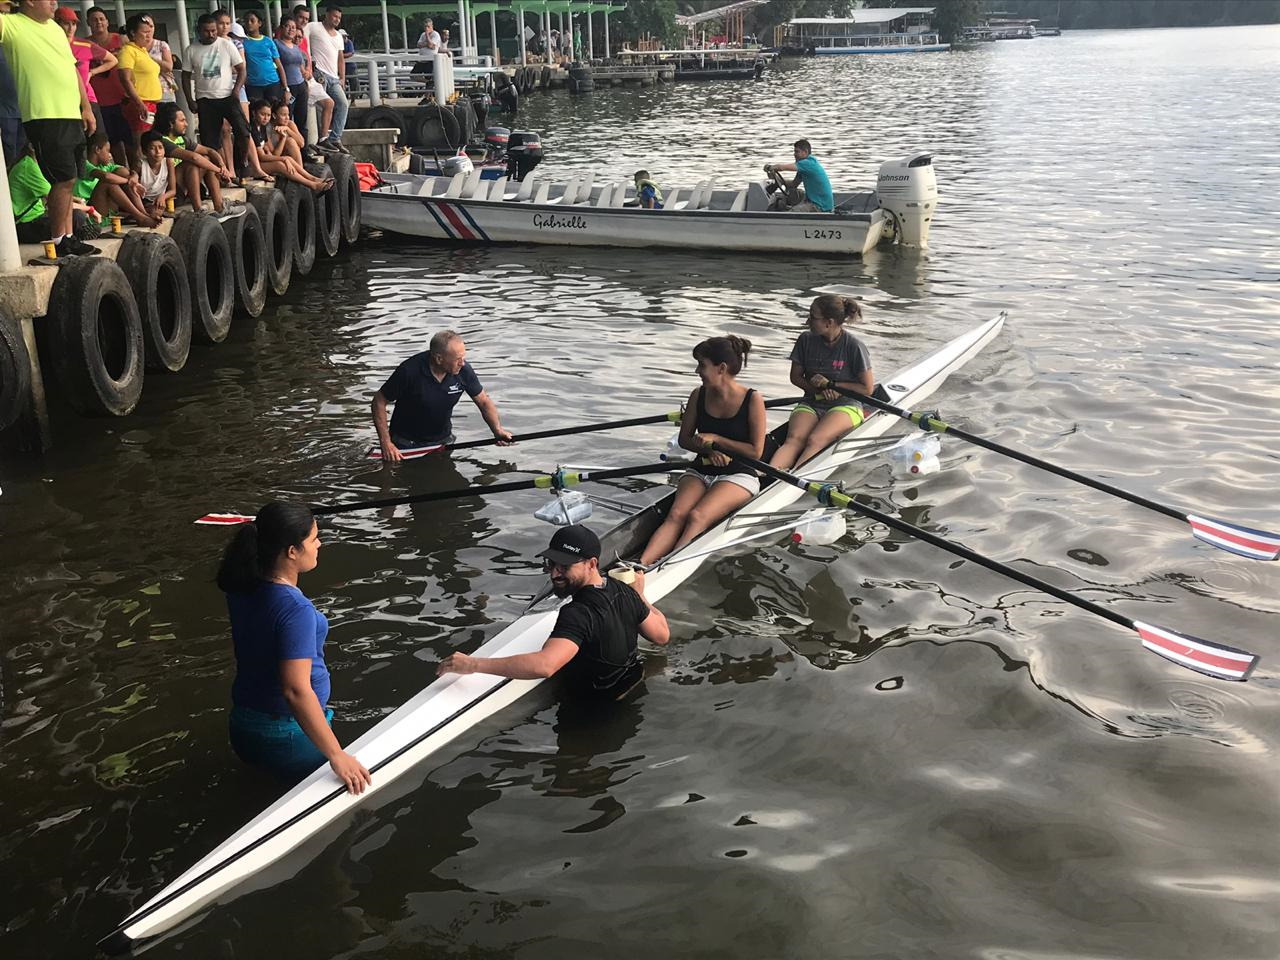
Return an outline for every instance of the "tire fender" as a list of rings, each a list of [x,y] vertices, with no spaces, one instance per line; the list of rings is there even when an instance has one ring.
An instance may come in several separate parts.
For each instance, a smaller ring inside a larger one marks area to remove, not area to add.
[[[360,183],[353,159],[345,155],[337,154],[328,158],[329,169],[336,182],[333,191],[337,198],[342,220],[342,236],[348,245],[353,244],[359,239],[362,217]]]
[[[269,284],[268,256],[262,223],[255,208],[249,205],[241,216],[222,221],[221,225],[226,236],[230,250],[237,303],[241,312],[250,317],[259,317],[265,306]]]
[[[212,344],[222,342],[229,333],[235,307],[235,289],[230,247],[219,222],[213,216],[184,212],[176,218],[170,235],[179,248],[186,266],[192,306],[192,336],[195,341]]]
[[[269,288],[278,296],[287,292],[292,278],[293,258],[292,224],[289,218],[289,209],[282,191],[272,188],[252,189],[248,192],[249,202],[258,215],[264,238],[264,249]]]
[[[146,369],[164,372],[179,372],[187,361],[192,340],[192,304],[187,267],[177,243],[169,236],[132,230],[124,239],[116,260],[129,282],[135,296],[144,335]]]
[[[343,227],[341,203],[335,176],[335,182],[333,187],[325,193],[315,195],[314,200],[316,222],[315,226],[316,242],[316,252],[318,256],[331,257],[337,254],[341,243]],[[322,179],[334,176],[329,163],[305,164],[306,171],[312,175]]]
[[[311,190],[295,182],[288,181],[284,183],[283,192],[289,215],[293,271],[296,276],[307,276],[314,266],[316,255],[316,204]]]
[[[6,309],[0,308],[0,430],[4,430],[17,421],[26,408],[31,387],[30,370],[30,358],[20,324],[9,315]]]

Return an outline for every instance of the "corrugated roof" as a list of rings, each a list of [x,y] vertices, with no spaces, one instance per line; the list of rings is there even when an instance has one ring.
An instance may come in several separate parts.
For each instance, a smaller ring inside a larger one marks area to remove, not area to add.
[[[920,13],[933,14],[935,7],[909,7],[907,8],[870,8],[854,10],[851,16],[838,18],[798,18],[788,21],[792,25],[826,25],[882,23],[891,21],[912,13]]]

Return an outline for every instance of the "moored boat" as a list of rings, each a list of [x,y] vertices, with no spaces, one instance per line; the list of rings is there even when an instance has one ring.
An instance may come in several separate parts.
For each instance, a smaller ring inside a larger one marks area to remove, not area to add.
[[[541,681],[505,679],[485,674],[451,675],[438,679],[347,747],[373,774],[373,784],[363,795],[350,795],[327,766],[322,766],[140,907],[99,945],[110,952],[120,952],[173,928],[227,891],[249,880],[476,724],[530,691]],[[768,535],[777,538],[797,524],[785,513],[804,491],[766,478],[760,492],[738,511],[664,560],[647,574],[646,597],[656,603],[690,578],[707,556]],[[1002,314],[956,338],[890,377],[883,383],[890,403],[920,403],[999,334],[1005,319]],[[555,622],[558,608],[549,596],[476,650],[478,657],[508,656],[540,650]],[[872,411],[862,425],[803,466],[806,479],[824,480],[864,452],[868,441],[883,435],[898,422],[893,416]],[[602,567],[615,559],[635,558],[663,519],[675,493],[635,513],[603,536]],[[771,435],[774,442],[781,440],[780,428]]]
[[[706,180],[692,188],[666,190],[663,210],[642,209],[635,205],[635,187],[628,181],[597,182],[594,173],[579,174],[557,184],[534,173],[517,183],[505,178],[486,182],[477,171],[445,177],[383,174],[384,183],[361,196],[364,224],[395,233],[445,241],[471,243],[522,243],[771,252],[830,255],[863,255],[883,240],[896,240],[907,246],[926,247],[938,196],[931,155],[922,152],[881,165],[875,191],[836,192],[834,213],[770,210],[778,183],[757,180],[740,189],[718,189]]]

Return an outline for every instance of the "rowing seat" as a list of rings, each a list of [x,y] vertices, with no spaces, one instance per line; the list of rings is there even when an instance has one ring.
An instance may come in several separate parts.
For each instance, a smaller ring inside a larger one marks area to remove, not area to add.
[[[451,179],[448,188],[444,194],[444,198],[455,198],[459,197],[463,189],[467,176],[466,172],[461,172],[454,175]]]
[[[535,172],[530,172],[519,184],[518,188],[513,197],[509,198],[519,202],[529,201],[538,178]]]
[[[551,185],[550,181],[542,181],[538,183],[531,197],[531,202],[535,204],[546,204],[550,203],[549,196]]]

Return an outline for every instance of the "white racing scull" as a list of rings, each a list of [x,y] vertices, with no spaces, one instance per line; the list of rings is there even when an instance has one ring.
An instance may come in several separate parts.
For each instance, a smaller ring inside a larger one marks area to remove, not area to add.
[[[482,674],[442,676],[346,747],[373,773],[373,785],[360,795],[349,794],[327,765],[319,768],[141,906],[98,945],[109,952],[121,952],[170,929],[282,857],[478,723],[526,694],[542,681],[506,679]],[[646,597],[656,603],[693,575],[707,555],[761,535],[777,534],[788,527],[772,527],[760,533],[760,519],[781,515],[805,493],[794,486],[765,479],[762,491],[731,516],[661,562],[646,578]],[[998,335],[1006,318],[1003,313],[947,343],[884,381],[890,403],[902,405],[920,402],[933,393],[948,375],[959,369]],[[481,657],[501,657],[536,651],[543,646],[557,618],[557,606],[521,616],[474,652]],[[872,412],[861,426],[803,466],[806,479],[823,480],[859,456],[869,439],[883,435],[898,423],[892,415]],[[603,559],[636,557],[665,515],[674,492],[625,520],[603,536]]]

